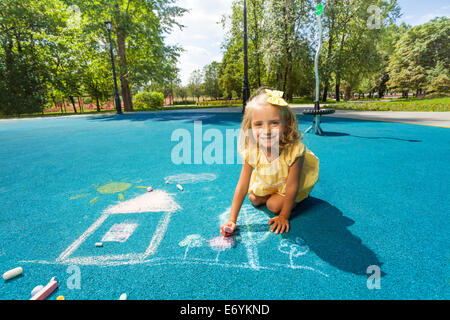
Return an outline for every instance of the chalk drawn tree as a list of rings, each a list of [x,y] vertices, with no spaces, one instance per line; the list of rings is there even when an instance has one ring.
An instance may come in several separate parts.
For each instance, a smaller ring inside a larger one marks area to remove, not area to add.
[[[303,239],[299,237],[296,237],[294,241],[287,239],[285,239],[281,240],[278,249],[282,252],[289,255],[290,267],[294,269],[295,267],[293,260],[294,257],[298,257],[299,256],[304,255],[309,251],[309,247],[308,247]]]
[[[239,228],[239,232],[240,238],[246,248],[249,265],[252,269],[260,269],[258,250],[257,246],[268,237],[270,233],[268,225],[268,217],[261,211],[256,209],[251,205],[246,204],[242,206],[237,220],[237,224]],[[223,222],[229,217],[229,211],[225,211],[220,217]]]
[[[187,236],[185,236],[187,237],[183,240],[179,242],[179,246],[184,247],[186,247],[184,258],[185,259],[186,259],[189,249],[195,247],[201,247],[203,244],[204,240],[200,235],[196,234],[192,234]]]

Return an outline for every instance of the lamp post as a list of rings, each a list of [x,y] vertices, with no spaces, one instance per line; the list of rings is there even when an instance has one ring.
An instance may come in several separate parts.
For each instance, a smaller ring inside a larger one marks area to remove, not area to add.
[[[111,21],[108,20],[104,22],[106,26],[108,33],[110,45],[110,51],[112,67],[113,75],[115,90],[115,103],[116,109],[118,114],[122,114],[121,102],[118,90],[116,75],[113,51],[111,37],[111,29],[112,25]]]
[[[244,53],[244,70],[243,91],[243,105],[242,114],[243,112],[244,114],[247,101],[249,99],[250,95],[250,91],[248,77],[248,56],[247,51],[248,47],[247,42],[247,11],[246,0],[244,0]]]
[[[320,84],[318,67],[318,63],[320,52],[322,45],[322,26],[321,17],[323,13],[323,5],[320,0],[316,0],[318,3],[315,13],[317,17],[317,21],[319,29],[319,35],[318,44],[315,56],[314,64],[316,85],[315,88],[315,94],[314,109],[305,109],[302,114],[313,115],[313,122],[311,126],[307,129],[306,129],[305,133],[312,131],[317,135],[324,135],[320,125],[322,115],[331,114],[336,111],[333,109],[320,109]]]

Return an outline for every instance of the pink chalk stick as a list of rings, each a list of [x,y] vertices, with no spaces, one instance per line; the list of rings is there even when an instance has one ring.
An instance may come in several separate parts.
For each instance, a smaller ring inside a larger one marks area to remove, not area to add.
[[[147,190],[149,192],[153,191],[152,187],[148,187]]]
[[[230,227],[226,226],[223,228],[225,232],[229,233],[233,233],[233,229]]]
[[[52,278],[48,284],[31,298],[29,299],[32,300],[43,300],[47,298],[53,291],[57,289],[58,285],[58,282],[54,279],[56,278]]]

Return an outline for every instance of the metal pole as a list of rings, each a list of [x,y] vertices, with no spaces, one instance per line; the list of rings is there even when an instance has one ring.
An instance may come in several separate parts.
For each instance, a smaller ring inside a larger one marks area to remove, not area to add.
[[[112,65],[113,75],[115,90],[115,102],[116,110],[118,114],[122,114],[121,102],[118,90],[118,88],[116,76],[114,58],[112,44],[111,36],[111,32],[110,28],[106,28],[108,29],[109,40],[110,44],[110,52]]]
[[[243,92],[243,108],[242,113],[246,112],[245,111],[246,103],[250,95],[250,91],[248,77],[248,55],[247,50],[248,52],[247,37],[247,11],[246,0],[244,0],[244,71]]]

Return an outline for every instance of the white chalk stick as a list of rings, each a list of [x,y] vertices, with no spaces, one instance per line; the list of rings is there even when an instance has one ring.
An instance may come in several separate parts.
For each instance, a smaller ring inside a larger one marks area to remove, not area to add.
[[[34,288],[33,289],[31,292],[31,296],[34,296],[35,295],[45,287],[43,285],[39,285]]]
[[[179,184],[177,184],[176,187],[181,191],[183,191],[183,187]]]
[[[3,275],[3,279],[6,280],[8,280],[13,278],[21,274],[23,271],[22,267],[17,267],[15,268],[5,272]]]
[[[101,242],[96,242],[95,245],[97,247],[103,247],[103,243]]]
[[[57,289],[58,285],[58,283],[55,278],[54,276],[47,285],[41,290],[33,296],[30,300],[43,300],[47,298],[53,291]]]
[[[127,300],[127,295],[128,294],[124,293],[120,295],[119,300]]]

